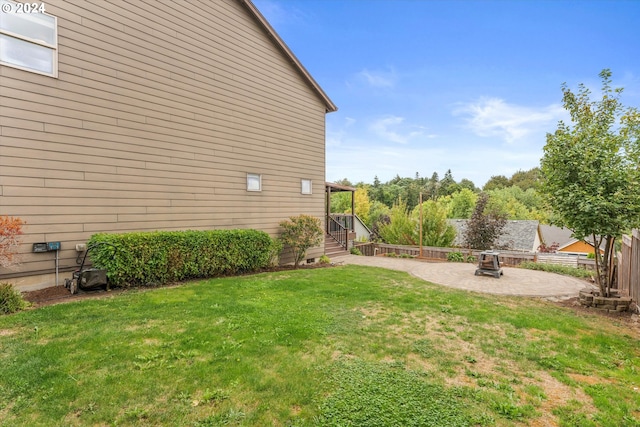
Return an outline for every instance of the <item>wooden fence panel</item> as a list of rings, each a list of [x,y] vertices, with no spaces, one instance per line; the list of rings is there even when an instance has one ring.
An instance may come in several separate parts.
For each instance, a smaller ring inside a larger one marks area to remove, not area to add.
[[[630,296],[630,290],[631,258],[632,240],[630,236],[623,235],[622,238],[621,250],[618,254],[618,288],[621,294]]]
[[[564,255],[545,253],[541,253],[537,255],[537,262],[547,264],[552,264],[570,267],[577,268],[578,266],[578,256],[570,255]]]
[[[456,248],[430,247],[423,246],[422,251],[422,258],[437,261],[446,261],[448,253],[455,252],[459,252],[466,256],[472,255],[477,258],[481,251],[469,251],[468,249]],[[420,253],[419,246],[394,245],[381,243],[376,243],[372,254],[368,252],[360,251],[365,255],[381,255],[389,253],[394,253],[400,256],[404,254],[417,257]],[[525,261],[534,261],[534,255],[530,253],[503,251],[499,256],[501,264],[508,266],[516,266]],[[360,245],[356,246],[360,249]]]
[[[640,230],[636,229],[632,231],[631,241],[631,254],[630,258],[631,262],[630,268],[629,295],[637,304],[640,299]]]
[[[640,230],[634,229],[631,236],[623,236],[621,252],[619,252],[618,263],[618,286],[620,293],[631,297],[636,304],[640,301]]]

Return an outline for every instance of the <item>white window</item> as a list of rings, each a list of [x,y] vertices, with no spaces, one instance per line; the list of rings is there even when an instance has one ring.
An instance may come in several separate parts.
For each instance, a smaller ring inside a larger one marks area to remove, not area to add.
[[[43,13],[44,3],[18,3],[7,0],[0,0],[0,64],[51,76],[57,78],[57,18],[53,16]]]
[[[247,191],[262,191],[261,174],[247,173]]]
[[[301,193],[304,194],[312,194],[312,181],[307,179],[302,179],[301,182]]]

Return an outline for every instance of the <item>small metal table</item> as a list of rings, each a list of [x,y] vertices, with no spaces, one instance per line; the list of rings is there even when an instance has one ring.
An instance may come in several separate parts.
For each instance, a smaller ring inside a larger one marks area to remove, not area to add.
[[[476,276],[484,274],[489,274],[499,279],[503,272],[500,266],[499,256],[499,252],[488,251],[484,251],[479,254],[478,263],[478,267],[475,272]]]

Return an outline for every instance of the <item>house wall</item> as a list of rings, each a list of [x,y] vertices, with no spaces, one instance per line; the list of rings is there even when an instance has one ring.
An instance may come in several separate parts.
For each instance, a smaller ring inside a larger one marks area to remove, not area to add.
[[[75,243],[83,243],[95,232],[122,232],[164,229],[260,228],[276,236],[280,220],[303,213],[324,219],[324,138],[326,105],[248,11],[236,0],[106,2],[81,0],[47,0],[46,12],[58,17],[59,75],[55,78],[0,65],[0,215],[18,216],[26,221],[21,265],[15,270],[0,269],[0,279],[18,275],[46,274],[51,281],[54,254],[31,254],[33,242],[61,241],[60,264],[63,270],[76,267]],[[246,192],[246,173],[262,173],[263,192]],[[301,195],[301,179],[313,180],[313,195]],[[323,249],[311,250],[309,257],[319,256]]]
[[[577,241],[565,247],[558,251],[564,253],[574,253],[583,254],[594,253],[594,247],[591,245],[583,241]]]

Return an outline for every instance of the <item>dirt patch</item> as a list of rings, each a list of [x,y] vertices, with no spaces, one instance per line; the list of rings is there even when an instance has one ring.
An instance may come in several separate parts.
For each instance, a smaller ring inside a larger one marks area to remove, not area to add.
[[[70,293],[68,289],[63,286],[56,286],[33,291],[23,293],[24,299],[29,302],[35,307],[39,307],[49,305],[65,302],[70,302],[83,299],[92,298],[99,298],[109,296],[123,291],[123,289],[112,290],[108,292],[105,290],[99,290],[88,292],[82,292],[74,295]]]

